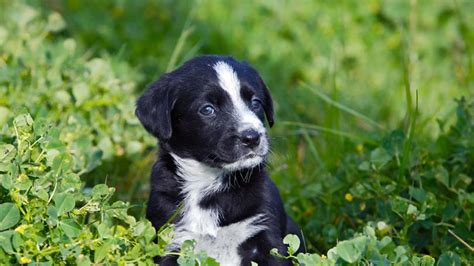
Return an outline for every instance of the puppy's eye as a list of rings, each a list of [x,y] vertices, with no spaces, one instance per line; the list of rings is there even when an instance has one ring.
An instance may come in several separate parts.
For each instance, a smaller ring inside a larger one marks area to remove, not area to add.
[[[262,102],[257,98],[253,98],[251,102],[251,107],[253,110],[257,110],[261,108],[262,104]]]
[[[206,105],[202,107],[199,111],[200,114],[204,116],[210,116],[214,114],[215,112],[215,108],[211,105]]]

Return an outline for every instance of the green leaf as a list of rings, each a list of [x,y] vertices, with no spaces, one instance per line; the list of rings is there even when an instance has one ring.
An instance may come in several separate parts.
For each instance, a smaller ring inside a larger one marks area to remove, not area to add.
[[[385,236],[379,241],[377,241],[377,249],[381,252],[388,252],[394,249],[395,246],[391,238],[387,236]]]
[[[377,148],[371,152],[370,157],[371,162],[378,168],[382,167],[384,165],[391,160],[392,157],[391,156],[385,149],[381,148]]]
[[[1,106],[0,107],[0,125],[4,125],[6,124],[11,112],[10,111],[7,107]],[[1,26],[0,29],[0,45],[2,41],[1,42],[2,36],[1,38],[3,28]]]
[[[195,266],[195,258],[192,256],[185,256],[181,255],[180,257],[179,255],[178,261],[177,259],[178,265],[183,266]]]
[[[321,258],[320,256],[316,254],[300,253],[297,256],[297,258],[299,265],[304,266],[308,266],[319,265],[323,262],[321,262]]]
[[[442,253],[438,260],[437,266],[461,266],[461,260],[459,256],[459,255],[454,252],[450,251],[449,251]]]
[[[69,93],[63,90],[59,90],[55,92],[54,97],[54,98],[58,104],[64,106],[70,104],[71,100],[71,97]]]
[[[103,184],[99,184],[95,186],[94,186],[92,190],[91,194],[94,199],[99,199],[106,196],[110,194],[108,185]]]
[[[186,240],[186,242],[185,240],[181,246],[181,251],[185,253],[190,253],[194,251],[194,249],[196,242],[193,240]]]
[[[454,217],[459,213],[460,209],[459,207],[456,207],[456,205],[452,203],[448,203],[446,207],[444,209],[442,215],[442,219],[445,223],[446,222],[448,221]]]
[[[434,169],[435,173],[434,175],[435,179],[436,179],[448,188],[450,187],[450,181],[449,172],[444,167],[440,166],[439,166]]]
[[[87,100],[90,96],[89,88],[87,84],[83,82],[74,85],[72,91],[74,97],[76,101],[76,105],[80,105]]]
[[[166,224],[159,229],[160,230],[158,233],[158,246],[163,249],[165,249],[167,244],[171,242],[173,239],[173,231],[174,229],[172,225],[172,224],[167,223],[169,224]]]
[[[33,120],[30,114],[22,114],[15,117],[14,122],[14,124],[18,127],[29,127],[33,125]]]
[[[48,219],[48,223],[54,226],[58,223],[58,212],[56,208],[54,206],[50,205],[47,210]]]
[[[363,162],[359,164],[358,169],[362,171],[368,171],[372,168],[369,166],[371,166],[370,162],[366,161],[363,161]]]
[[[219,266],[219,264],[215,259],[208,256],[205,251],[200,251],[195,258],[199,263],[198,264],[198,265],[213,266]]]
[[[1,145],[0,146],[0,162],[4,163],[8,163],[9,162],[14,158],[16,154],[16,150],[14,146],[10,144],[3,144]]]
[[[49,195],[45,189],[41,189],[35,193],[36,196],[44,201],[48,201],[49,197]]]
[[[10,228],[18,223],[20,219],[20,213],[18,208],[14,203],[10,203],[9,202],[1,204],[0,205],[0,231]]]
[[[396,259],[395,259],[397,263],[404,263],[408,260],[407,253],[407,248],[406,248],[403,246],[397,246],[394,250],[396,255]]]
[[[126,146],[126,150],[127,154],[137,154],[142,151],[143,147],[143,144],[141,142],[137,141],[129,141]]]
[[[109,137],[104,137],[99,141],[98,146],[101,150],[103,153],[103,155],[102,155],[104,159],[111,159],[114,154],[114,147],[112,142]]]
[[[81,231],[81,229],[79,225],[72,219],[67,219],[62,221],[61,221],[59,225],[66,235],[70,238],[74,238],[80,235]]]
[[[109,241],[106,241],[100,246],[95,250],[94,257],[94,262],[97,263],[101,262],[107,255],[110,251],[110,248],[112,244],[111,240],[107,240]]]
[[[407,211],[407,215],[417,215],[419,212],[416,206],[415,206],[411,204],[409,204]]]
[[[290,255],[292,255],[296,253],[300,246],[300,240],[297,235],[289,234],[283,239],[283,243],[289,246],[288,249],[289,256]]]
[[[423,203],[426,199],[426,192],[422,189],[411,186],[409,188],[409,192],[410,196],[411,196],[416,200],[421,203]]]
[[[140,256],[141,256],[142,250],[142,246],[139,244],[135,245],[134,245],[132,249],[127,253],[127,257],[131,259],[136,258]]]
[[[217,266],[221,265],[216,261],[217,260],[211,257],[206,257],[205,259],[201,260],[201,265],[208,266]]]
[[[66,27],[66,24],[64,20],[60,14],[56,12],[53,12],[48,16],[47,29],[52,32],[58,32],[62,30]]]
[[[433,266],[435,263],[435,259],[427,255],[420,257],[414,256],[411,261],[412,263],[412,265],[423,266]]]
[[[89,257],[82,254],[81,253],[78,257],[77,255],[76,264],[78,266],[88,266],[92,265],[92,264]]]
[[[361,257],[366,247],[368,240],[368,238],[364,236],[360,236],[353,239],[339,242],[336,247],[337,253],[342,259],[349,263],[353,263],[359,260]]]
[[[147,223],[146,225],[143,221],[139,221],[133,228],[133,232],[132,232],[134,236],[142,236],[145,231],[147,228]]]
[[[0,177],[0,182],[3,187],[8,190],[10,190],[13,184],[12,179],[12,177],[8,174],[1,174]],[[1,166],[1,162],[0,165]],[[1,167],[0,168],[1,171]]]
[[[405,134],[402,130],[398,129],[393,131],[387,136],[383,139],[383,144],[382,142],[383,147],[386,151],[392,155],[399,155],[403,148],[403,143],[405,139]]]
[[[144,251],[148,256],[152,258],[156,256],[163,256],[165,253],[164,248],[163,248],[152,242],[150,243],[149,243],[144,247],[145,251]]]
[[[14,182],[14,187],[20,190],[27,190],[31,187],[33,183],[26,174],[23,173],[19,175]]]
[[[75,206],[75,201],[73,196],[69,194],[65,193],[59,193],[54,197],[55,205],[58,215],[59,216],[72,210]]]
[[[55,175],[60,175],[62,172],[67,171],[70,169],[71,165],[71,159],[70,155],[62,153],[61,153],[54,157],[51,167]]]
[[[271,255],[279,258],[283,258],[284,260],[285,256],[281,255],[278,250],[277,248],[272,248],[270,251],[270,253]]]
[[[13,254],[14,252],[12,244],[12,237],[14,233],[15,232],[10,230],[8,231],[0,232],[0,246],[3,250],[9,254]]]
[[[110,226],[104,223],[102,223],[97,226],[97,230],[101,238],[108,238],[112,236],[112,232]]]
[[[338,255],[337,246],[332,248],[327,251],[327,258],[331,260],[336,261],[338,260],[340,256]]]

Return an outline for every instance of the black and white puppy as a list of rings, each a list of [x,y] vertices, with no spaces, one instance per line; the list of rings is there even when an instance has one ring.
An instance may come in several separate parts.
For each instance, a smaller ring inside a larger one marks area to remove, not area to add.
[[[237,61],[230,57],[210,55],[197,57],[184,63],[181,67],[160,77],[137,101],[136,115],[147,130],[159,139],[160,148],[159,159],[154,165],[151,176],[151,190],[146,215],[156,229],[160,228],[183,203],[182,212],[172,221],[175,225],[174,242],[170,249],[175,250],[187,239],[196,239],[196,250],[204,250],[223,265],[249,265],[252,260],[260,265],[284,265],[290,262],[280,260],[270,255],[271,248],[278,248],[281,254],[285,254],[286,247],[282,243],[282,238],[289,233],[300,235],[298,227],[286,214],[277,188],[265,172],[264,162],[269,150],[269,143],[264,124],[265,116],[269,125],[273,125],[273,105],[269,91],[257,72],[247,63]],[[176,264],[176,257],[166,257],[159,260],[161,264]]]

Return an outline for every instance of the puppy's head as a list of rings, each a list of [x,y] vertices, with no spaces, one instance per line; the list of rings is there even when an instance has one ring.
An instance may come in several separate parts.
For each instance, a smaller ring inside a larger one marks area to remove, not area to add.
[[[230,57],[218,56],[202,56],[190,60],[174,71],[163,75],[160,79],[150,86],[137,102],[136,114],[146,129],[160,140],[162,146],[180,157],[193,159],[212,167],[233,171],[256,166],[263,161],[269,149],[268,139],[264,125],[265,116],[269,125],[273,126],[273,106],[271,97],[266,86],[256,71],[247,63],[237,61]]]

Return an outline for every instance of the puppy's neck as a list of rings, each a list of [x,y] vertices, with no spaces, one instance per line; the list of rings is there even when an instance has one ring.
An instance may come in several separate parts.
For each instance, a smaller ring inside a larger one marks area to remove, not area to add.
[[[263,165],[259,165],[251,169],[243,169],[234,171],[230,171],[226,169],[213,167],[210,166],[191,158],[184,158],[172,152],[168,152],[172,159],[174,164],[176,167],[174,172],[182,181],[182,189],[181,193],[185,194],[191,191],[198,191],[203,194],[203,196],[223,191],[227,189],[239,187],[242,186],[238,183],[247,183],[251,182],[252,175],[257,173],[264,169]]]
[[[196,160],[189,158],[183,158],[179,156],[174,153],[170,152],[170,154],[176,166],[176,173],[179,177],[183,179],[185,185],[182,189],[189,190],[199,190],[203,192],[210,192],[217,191],[223,188],[221,186],[220,177],[225,173],[222,169],[210,167]],[[188,191],[182,191],[185,192],[190,192]]]

